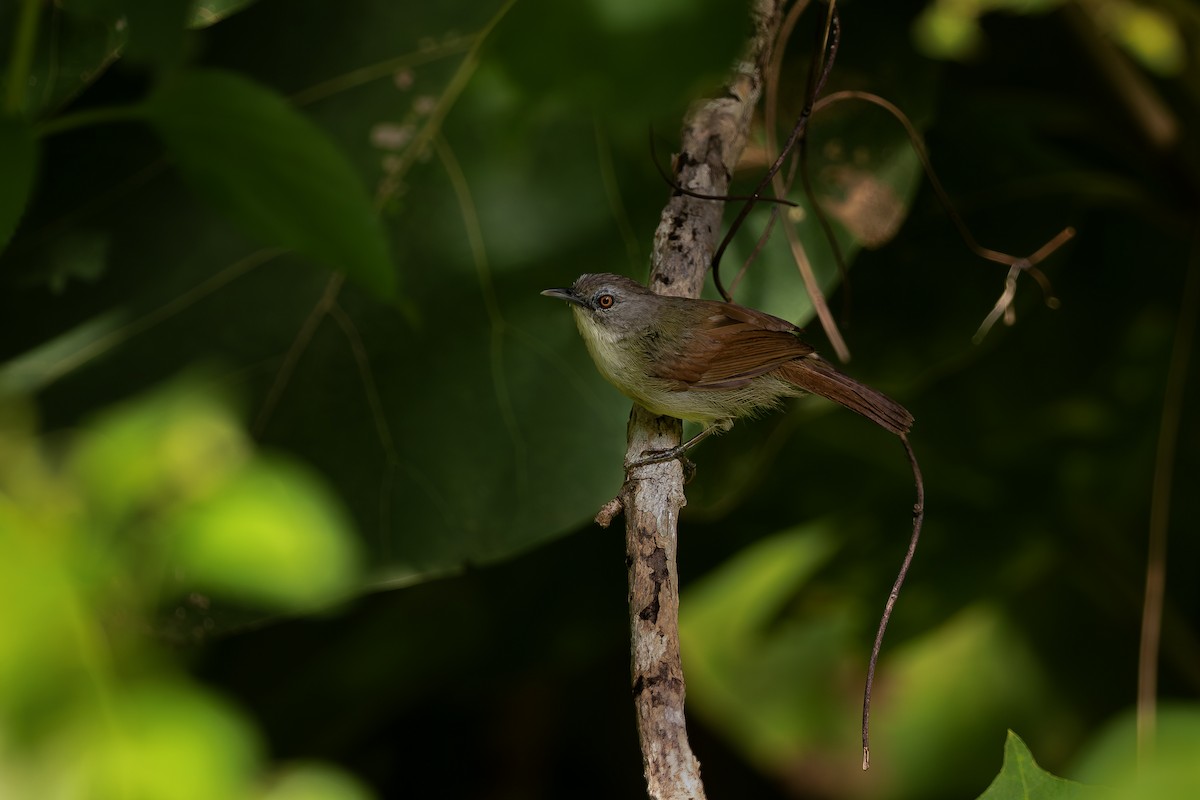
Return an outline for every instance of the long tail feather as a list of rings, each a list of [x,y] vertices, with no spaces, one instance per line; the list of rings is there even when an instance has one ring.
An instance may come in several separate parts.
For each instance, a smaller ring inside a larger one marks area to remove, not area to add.
[[[837,371],[827,362],[814,355],[783,364],[775,374],[804,390],[835,402],[865,417],[896,435],[907,434],[913,423],[913,417],[904,407],[885,395]]]

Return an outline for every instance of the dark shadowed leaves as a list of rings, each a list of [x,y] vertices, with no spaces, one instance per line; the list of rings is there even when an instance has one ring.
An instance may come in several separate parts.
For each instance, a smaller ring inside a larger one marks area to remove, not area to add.
[[[21,120],[0,118],[0,175],[4,175],[0,182],[0,251],[7,244],[23,214],[34,180],[38,155],[38,145],[29,126]]]
[[[178,74],[157,91],[146,104],[149,121],[162,137],[190,186],[240,227],[267,244],[288,247],[350,277],[381,296],[390,296],[396,283],[383,232],[361,181],[343,155],[319,129],[273,92],[233,73],[205,71]]]

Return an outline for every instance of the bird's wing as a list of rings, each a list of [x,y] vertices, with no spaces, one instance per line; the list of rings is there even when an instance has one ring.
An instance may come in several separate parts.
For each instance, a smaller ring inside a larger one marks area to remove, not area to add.
[[[814,349],[798,338],[799,328],[789,322],[765,313],[733,304],[710,301],[688,301],[703,303],[710,312],[703,325],[697,326],[678,351],[659,359],[657,377],[675,383],[679,389],[726,389],[739,387],[785,363],[812,353]]]

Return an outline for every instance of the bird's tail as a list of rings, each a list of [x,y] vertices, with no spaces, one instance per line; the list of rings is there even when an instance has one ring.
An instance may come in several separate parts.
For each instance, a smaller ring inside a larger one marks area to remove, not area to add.
[[[774,374],[808,392],[828,399],[865,417],[894,434],[902,436],[910,430],[914,420],[912,416],[904,407],[885,395],[839,372],[827,362],[814,355],[785,363]]]

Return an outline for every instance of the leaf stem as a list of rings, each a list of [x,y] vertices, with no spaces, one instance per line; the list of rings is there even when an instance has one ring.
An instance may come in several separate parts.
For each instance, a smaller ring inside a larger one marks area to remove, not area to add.
[[[39,14],[40,0],[24,0],[19,11],[19,17],[14,34],[12,52],[9,65],[7,86],[4,104],[4,110],[7,114],[16,116],[24,110],[26,93],[36,44]]]
[[[142,105],[130,105],[128,106],[115,106],[90,109],[70,114],[47,121],[36,126],[35,132],[39,138],[44,138],[90,125],[104,124],[143,119],[146,113]]]

